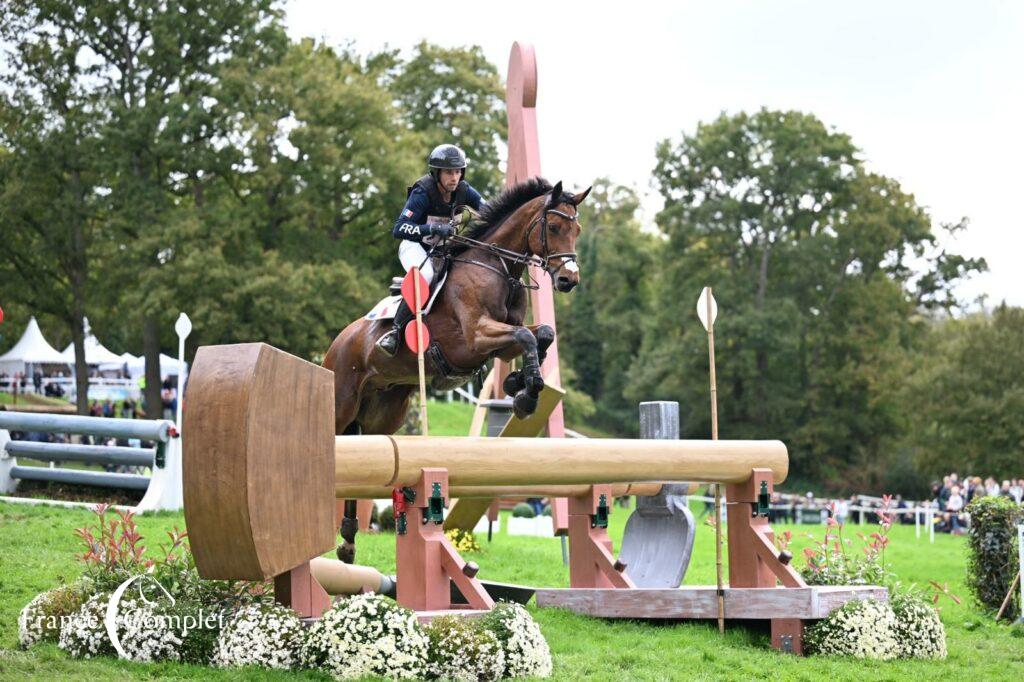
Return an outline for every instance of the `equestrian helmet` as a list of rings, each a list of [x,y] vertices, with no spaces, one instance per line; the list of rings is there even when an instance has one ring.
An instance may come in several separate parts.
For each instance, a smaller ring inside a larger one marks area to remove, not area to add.
[[[464,169],[468,166],[465,153],[458,147],[452,144],[443,144],[434,148],[429,155],[428,162],[432,174],[436,175],[436,171],[442,169]]]

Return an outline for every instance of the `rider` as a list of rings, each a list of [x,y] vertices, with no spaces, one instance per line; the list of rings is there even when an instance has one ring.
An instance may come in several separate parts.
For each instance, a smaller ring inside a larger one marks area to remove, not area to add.
[[[481,194],[464,180],[467,159],[463,151],[453,144],[442,144],[433,149],[428,158],[429,172],[408,189],[407,200],[392,230],[393,237],[401,240],[398,253],[400,261],[405,271],[417,266],[429,285],[434,277],[433,265],[427,255],[429,248],[451,236],[454,230],[452,223],[454,217],[466,205],[479,212],[482,202]],[[415,316],[403,299],[395,315],[392,328],[377,341],[376,346],[390,357],[396,354],[404,327]]]

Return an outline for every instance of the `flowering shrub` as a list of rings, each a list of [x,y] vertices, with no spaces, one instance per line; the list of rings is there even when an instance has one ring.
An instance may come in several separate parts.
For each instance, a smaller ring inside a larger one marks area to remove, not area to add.
[[[106,632],[104,620],[111,594],[107,592],[102,592],[89,597],[75,613],[62,624],[58,646],[74,658],[89,658],[99,655],[107,655],[114,654],[113,646]]]
[[[61,620],[69,617],[81,607],[87,596],[81,584],[61,586],[39,594],[24,607],[19,616],[19,642],[23,648],[27,648],[40,641],[58,642],[60,634]]]
[[[884,585],[890,583],[892,577],[885,565],[885,550],[889,543],[888,533],[894,519],[889,511],[892,496],[886,495],[883,499],[883,507],[878,510],[879,522],[878,530],[866,536],[858,533],[863,543],[862,554],[848,551],[849,540],[843,538],[843,526],[830,517],[827,521],[823,540],[804,550],[806,566],[801,572],[808,585]]]
[[[445,534],[458,553],[468,553],[481,551],[481,547],[472,532],[457,528],[446,531]]]
[[[412,612],[379,595],[368,594],[354,596],[338,602],[310,627],[301,651],[300,659],[304,666],[321,668],[339,678],[356,678],[368,676],[378,676],[394,678],[412,678],[423,677],[426,671],[428,640]]]
[[[868,659],[889,660],[897,658],[901,652],[901,644],[897,638],[897,617],[888,603],[870,599],[848,602],[843,606],[832,611],[827,618],[808,628],[805,634],[805,644],[810,652],[825,655],[845,655]]]
[[[505,665],[502,647],[493,633],[480,627],[478,622],[453,616],[445,616],[434,620],[426,629],[429,642],[427,672],[430,677],[448,680],[501,680]]]
[[[178,661],[181,657],[180,649],[182,642],[181,634],[171,626],[171,621],[165,618],[151,606],[137,599],[122,599],[118,605],[117,625],[118,635],[121,645],[129,659],[138,662],[150,662],[167,660]]]
[[[182,662],[205,665],[211,664],[215,655],[222,627],[231,615],[230,611],[219,609],[216,605],[210,606],[196,601],[179,600],[173,605],[163,605],[156,610],[157,615],[167,619],[173,624],[174,631],[181,641],[178,647],[179,658]]]
[[[898,657],[905,658],[944,659],[947,654],[945,631],[937,611],[922,599],[908,594],[894,594],[889,601],[896,619],[895,632],[899,647]]]
[[[519,604],[507,603],[499,603],[481,619],[481,627],[492,632],[497,638],[503,651],[505,662],[504,677],[549,677],[552,671],[552,661],[549,647],[539,627],[525,608]]]
[[[303,627],[297,615],[291,610],[279,605],[248,605],[240,609],[225,626],[218,639],[215,653],[212,662],[219,667],[228,667],[254,665],[279,669],[291,669],[298,661],[298,653],[302,643]]]

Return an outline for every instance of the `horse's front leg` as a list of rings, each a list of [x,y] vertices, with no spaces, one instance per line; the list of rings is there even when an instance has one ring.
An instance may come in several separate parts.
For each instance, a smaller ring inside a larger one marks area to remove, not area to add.
[[[555,337],[554,331],[549,325],[543,324],[526,326],[537,338],[538,361],[539,365],[543,365],[548,349],[554,341]],[[522,370],[516,370],[509,373],[504,380],[502,387],[505,394],[513,396],[528,387],[525,374]],[[537,393],[543,388],[543,381],[541,381]],[[511,358],[503,357],[499,354],[502,360],[510,360]]]
[[[481,318],[474,328],[471,343],[474,351],[482,355],[495,356],[507,361],[519,355],[523,356],[522,385],[514,393],[513,406],[516,417],[525,418],[536,410],[539,395],[544,386],[540,368],[540,359],[537,336],[528,327],[511,325],[488,318]],[[549,340],[544,348],[551,344]]]

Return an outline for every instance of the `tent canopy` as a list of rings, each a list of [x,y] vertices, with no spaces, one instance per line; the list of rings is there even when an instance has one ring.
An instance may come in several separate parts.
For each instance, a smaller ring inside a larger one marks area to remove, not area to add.
[[[102,363],[99,368],[101,371],[108,370],[121,370],[127,364],[129,376],[135,378],[145,374],[145,357],[137,357],[125,352],[117,361]],[[161,377],[174,376],[181,374],[187,375],[188,369],[188,363],[180,364],[177,359],[162,353],[159,355],[160,373]]]
[[[123,363],[121,357],[107,349],[98,341],[94,335],[90,334],[84,338],[85,361],[87,365],[97,365],[110,362]],[[74,346],[73,343],[67,346],[61,355],[67,364],[75,364],[75,359]]]
[[[22,336],[12,349],[0,357],[0,371],[8,373],[25,372],[27,365],[50,364],[66,365],[67,362],[63,356],[46,341],[40,329],[36,318],[32,316]]]

